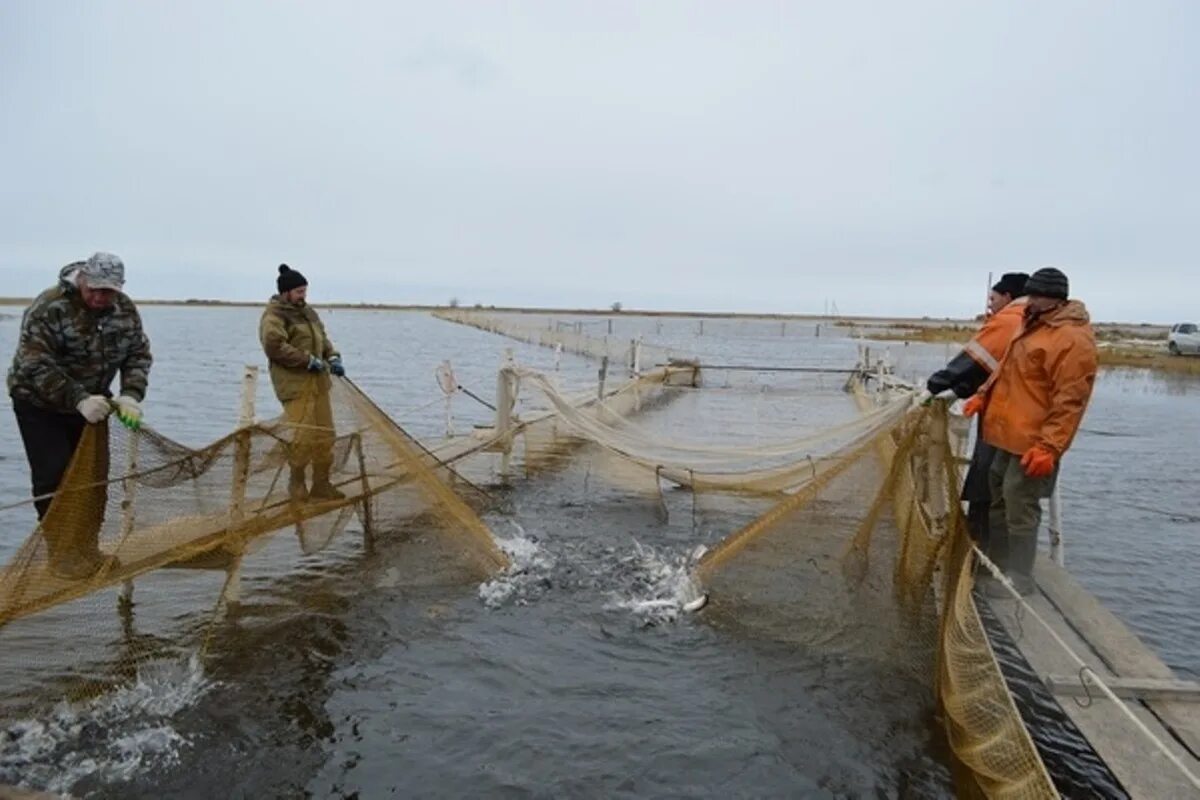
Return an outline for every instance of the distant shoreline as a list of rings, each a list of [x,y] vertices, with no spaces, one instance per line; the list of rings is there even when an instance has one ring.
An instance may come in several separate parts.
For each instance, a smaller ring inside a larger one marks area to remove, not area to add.
[[[713,312],[674,310],[647,310],[628,308],[617,312],[611,309],[495,306],[458,306],[423,304],[352,303],[313,303],[315,308],[335,310],[373,310],[411,312],[464,311],[468,312],[543,315],[598,316],[630,316],[674,318],[733,319],[787,321],[820,321],[888,327],[892,324],[935,328],[947,326],[976,325],[977,321],[965,318],[901,317],[846,315],[825,315],[812,313],[746,312],[727,311]],[[229,301],[194,299],[184,300],[142,299],[135,302],[144,307],[195,307],[262,308],[266,301]],[[1098,327],[1135,328],[1166,331],[1171,323],[1093,322]],[[0,297],[0,306],[28,306],[33,298]]]

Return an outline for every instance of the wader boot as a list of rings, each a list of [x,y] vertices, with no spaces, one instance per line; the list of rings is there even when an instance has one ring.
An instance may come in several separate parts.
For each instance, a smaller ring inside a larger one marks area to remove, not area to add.
[[[305,467],[292,467],[288,487],[289,498],[294,502],[301,503],[306,501],[309,495],[305,481]]]
[[[314,473],[312,489],[309,495],[310,499],[324,501],[345,499],[345,495],[330,483],[330,473],[331,467],[327,465],[314,465]]]

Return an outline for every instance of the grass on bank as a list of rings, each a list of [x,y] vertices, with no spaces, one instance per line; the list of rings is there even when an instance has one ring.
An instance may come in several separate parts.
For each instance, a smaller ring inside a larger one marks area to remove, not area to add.
[[[1139,331],[1135,328],[1097,327],[1096,334],[1099,345],[1099,362],[1102,367],[1143,369],[1180,374],[1200,375],[1200,357],[1173,356],[1166,352],[1166,334],[1158,331]],[[924,326],[907,325],[861,331],[865,338],[880,341],[898,341],[928,343],[964,343],[970,339],[978,327],[962,325]],[[1162,342],[1147,345],[1133,342]]]

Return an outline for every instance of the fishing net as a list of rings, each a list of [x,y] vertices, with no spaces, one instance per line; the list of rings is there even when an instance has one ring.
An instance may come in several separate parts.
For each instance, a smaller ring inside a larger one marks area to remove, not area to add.
[[[271,533],[293,531],[292,562],[332,548],[351,524],[363,535],[353,539],[360,546],[413,529],[439,532],[438,536],[421,536],[423,573],[439,571],[449,579],[485,576],[509,563],[478,514],[488,498],[440,458],[422,447],[349,381],[337,378],[325,393],[316,379],[279,419],[249,424],[204,448],[190,449],[147,427],[135,432],[107,423],[88,426],[49,511],[0,574],[0,635],[7,639],[5,653],[20,652],[26,668],[31,660],[74,677],[73,693],[82,694],[105,686],[104,670],[68,669],[64,663],[85,639],[123,641],[114,680],[157,651],[155,640],[140,637],[121,638],[111,590],[139,577],[139,606],[153,606],[156,596],[196,590],[196,579],[176,569],[209,571],[208,590],[218,594],[217,604],[235,599],[243,558],[250,569]],[[40,646],[56,621],[87,631],[68,648]],[[292,469],[302,469],[310,497],[293,497],[288,490]],[[328,471],[333,491],[318,497],[316,472]],[[280,552],[267,548],[263,559],[280,558]]]
[[[553,349],[558,353],[569,353],[607,361],[614,368],[627,367],[634,372],[640,372],[641,368],[665,365],[677,360],[687,360],[687,356],[673,351],[669,348],[646,343],[639,337],[629,338],[611,334],[596,336],[586,332],[582,321],[566,323],[547,317],[541,326],[534,318],[524,315],[519,318],[505,318],[482,315],[471,311],[450,309],[435,312],[435,316],[445,320],[465,325],[520,341]]]
[[[1054,797],[1054,790],[1004,682],[972,598],[973,562],[955,489],[964,430],[941,405],[919,410],[886,374],[849,383],[861,413],[836,417],[808,403],[811,416],[795,411],[798,397],[845,405],[841,386],[815,377],[788,387],[743,384],[704,388],[701,368],[633,339],[592,336],[576,326],[453,313],[452,320],[555,349],[605,359],[596,388],[579,392],[563,389],[554,378],[510,364],[498,373],[494,428],[463,439],[448,453],[426,451],[349,382],[336,381],[327,403],[314,391],[284,419],[249,425],[199,451],[147,431],[90,427],[48,515],[0,577],[0,633],[25,667],[63,659],[40,631],[20,627],[34,613],[74,615],[78,645],[119,636],[118,665],[131,668],[171,647],[166,640],[126,631],[110,635],[112,595],[97,591],[138,577],[139,596],[177,592],[182,582],[160,566],[221,568],[229,578],[208,587],[224,599],[241,562],[273,556],[271,533],[292,529],[298,557],[337,549],[342,531],[355,525],[369,542],[416,521],[441,535],[421,537],[420,569],[478,576],[504,567],[507,561],[476,512],[486,500],[468,478],[500,478],[554,469],[587,447],[589,477],[643,494],[666,515],[669,491],[690,494],[697,545],[692,579],[710,595],[709,618],[715,624],[756,625],[778,639],[905,674],[934,695],[963,794],[1000,798]],[[327,462],[340,497],[296,502],[287,493],[291,466]],[[776,409],[746,429],[724,413],[748,401]],[[80,691],[94,691],[112,671],[73,670]],[[439,371],[439,385],[448,398],[457,384],[449,366]]]
[[[911,395],[892,376],[861,373],[848,383],[861,415],[847,421],[799,420],[800,433],[790,433],[780,420],[762,436],[733,431],[720,411],[765,396],[765,387],[722,384],[730,396],[722,407],[721,390],[703,389],[702,369],[663,384],[660,393],[682,424],[653,427],[602,401],[582,410],[546,376],[519,370],[513,376],[521,391],[542,395],[553,412],[554,426],[525,444],[530,453],[549,453],[569,442],[590,444],[592,477],[655,497],[665,513],[664,486],[686,491],[726,521],[742,517],[745,523],[702,547],[692,577],[710,596],[706,617],[716,625],[757,628],[760,635],[899,672],[932,693],[954,760],[956,782],[963,795],[996,798],[1048,798],[1058,796],[1006,685],[972,596],[974,563],[958,497],[959,469],[967,442],[966,423],[941,404],[913,409]],[[611,344],[563,324],[538,330],[525,321],[459,314],[467,323],[519,339],[592,355],[611,354]],[[786,397],[820,397],[812,381]],[[867,696],[874,690],[867,679],[860,691]],[[881,735],[878,730],[862,730],[863,738]],[[916,720],[923,714],[918,702],[911,710]],[[887,697],[879,702],[912,702]]]
[[[853,655],[887,660],[888,666],[925,680],[932,674],[938,710],[957,765],[956,778],[964,795],[994,798],[1050,798],[1058,795],[1014,704],[978,615],[972,593],[974,563],[956,492],[957,480],[950,422],[944,406],[938,405],[883,424],[873,439],[861,440],[841,452],[841,459],[762,515],[710,548],[700,560],[696,571],[718,600],[728,592],[735,607],[755,603],[787,610],[781,617],[796,629],[788,635],[840,651],[865,640],[875,643],[874,653]],[[825,638],[830,626],[821,622],[833,617],[842,623],[836,635]]]

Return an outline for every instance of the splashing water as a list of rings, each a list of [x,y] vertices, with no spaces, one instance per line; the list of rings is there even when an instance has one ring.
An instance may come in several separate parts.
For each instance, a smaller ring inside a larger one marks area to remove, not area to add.
[[[635,539],[633,553],[620,559],[616,573],[626,585],[615,594],[608,608],[629,611],[645,626],[675,622],[682,612],[696,610],[703,605],[704,596],[692,576],[692,565],[702,550],[683,555],[669,556],[661,554],[651,547],[643,545]]]
[[[89,777],[106,784],[129,780],[144,770],[164,768],[178,762],[180,750],[188,744],[166,721],[183,709],[193,705],[213,684],[205,677],[197,653],[186,660],[150,663],[140,668],[135,683],[84,703],[61,703],[44,719],[25,719],[0,730],[0,782],[57,793],[67,793],[79,782]]]
[[[534,600],[551,587],[550,574],[556,563],[555,558],[542,547],[535,537],[529,536],[521,526],[514,521],[509,521],[517,531],[517,536],[499,540],[500,546],[512,561],[508,568],[479,587],[479,596],[485,607],[495,610],[508,604],[525,605]]]

